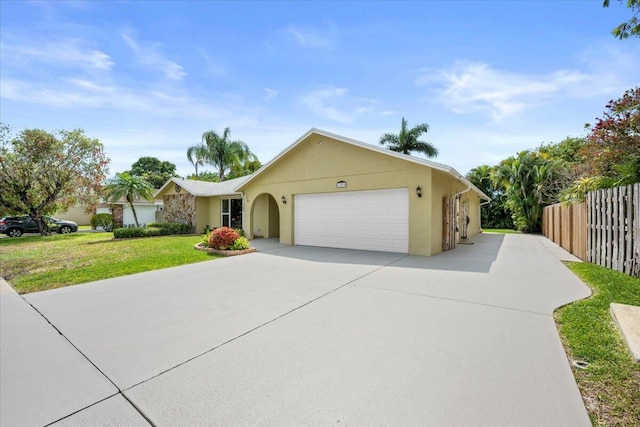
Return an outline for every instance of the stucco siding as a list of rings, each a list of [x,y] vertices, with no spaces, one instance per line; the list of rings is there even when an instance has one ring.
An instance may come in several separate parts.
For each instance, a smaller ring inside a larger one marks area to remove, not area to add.
[[[431,255],[429,223],[431,204],[428,196],[431,170],[423,166],[334,140],[325,136],[311,135],[251,182],[243,189],[251,204],[261,202],[255,198],[264,192],[273,194],[279,209],[280,223],[280,239],[283,244],[294,244],[293,228],[294,195],[343,191],[353,191],[377,189],[409,188],[409,253],[419,255]],[[341,189],[336,187],[337,181],[346,181],[347,188]],[[423,198],[418,198],[416,192],[418,185],[423,191]],[[284,195],[287,203],[280,201]],[[255,229],[252,224],[250,228],[253,234]],[[261,217],[253,221],[265,221]]]
[[[203,233],[206,226],[210,227],[209,220],[209,198],[205,197],[196,197],[196,224],[195,233]]]
[[[79,225],[90,225],[90,221],[93,213],[86,214],[86,206],[74,206],[65,211],[56,212],[53,216],[57,218],[75,222]]]
[[[476,235],[481,232],[480,216],[479,209],[480,202],[480,197],[474,192],[469,192],[468,194],[470,223],[469,223],[467,232],[469,237]]]
[[[208,220],[207,224],[209,225],[210,229],[213,229],[221,226],[221,201],[220,197],[215,197],[213,196],[208,198],[208,205],[209,211],[208,216]]]

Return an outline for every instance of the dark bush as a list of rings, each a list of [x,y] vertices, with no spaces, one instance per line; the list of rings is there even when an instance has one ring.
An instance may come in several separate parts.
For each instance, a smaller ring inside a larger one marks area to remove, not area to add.
[[[191,227],[187,224],[171,222],[167,222],[165,223],[151,223],[147,224],[147,228],[159,228],[161,236],[162,235],[191,234]]]
[[[130,238],[145,237],[147,236],[146,232],[146,228],[142,227],[124,227],[122,228],[118,228],[113,230],[114,236],[116,238]]]
[[[114,221],[112,214],[104,213],[99,213],[101,214],[96,214],[91,217],[90,223],[93,229],[97,228],[98,226],[102,227],[105,231],[109,232],[113,231]]]

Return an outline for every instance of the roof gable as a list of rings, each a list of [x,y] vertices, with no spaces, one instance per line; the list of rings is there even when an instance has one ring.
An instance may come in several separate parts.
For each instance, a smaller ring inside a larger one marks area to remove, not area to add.
[[[330,138],[348,144],[399,159],[444,172],[465,184],[476,192],[482,199],[489,200],[491,199],[476,187],[462,175],[453,168],[443,164],[395,152],[387,149],[335,134],[314,128],[312,128],[293,143],[286,148],[270,161],[253,174],[248,176],[246,180],[238,184],[234,191],[239,191],[257,177],[270,168],[300,144],[313,134]]]
[[[236,188],[249,179],[251,175],[245,176],[221,182],[212,182],[195,180],[180,178],[172,178],[165,183],[155,194],[154,197],[158,197],[169,185],[174,184],[178,185],[187,192],[195,196],[200,197],[220,196],[229,195],[239,195],[240,193],[236,191]]]

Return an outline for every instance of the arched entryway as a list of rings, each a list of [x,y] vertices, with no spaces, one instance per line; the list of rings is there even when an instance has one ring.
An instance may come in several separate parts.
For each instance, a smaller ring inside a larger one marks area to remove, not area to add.
[[[269,238],[278,238],[280,235],[280,218],[278,205],[274,197],[268,193],[263,193],[256,197],[251,208],[251,231],[254,238],[258,237]]]

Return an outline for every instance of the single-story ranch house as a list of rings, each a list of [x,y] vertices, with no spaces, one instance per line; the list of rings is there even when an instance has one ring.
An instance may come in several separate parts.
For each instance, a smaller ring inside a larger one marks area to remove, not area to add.
[[[249,238],[278,238],[283,244],[317,246],[396,252],[427,256],[446,250],[480,232],[480,204],[489,198],[454,169],[442,164],[402,154],[316,129],[312,129],[252,175],[218,183],[172,178],[154,196],[164,201],[164,220],[191,223],[195,231],[201,233],[208,227],[230,226],[244,229]]]

